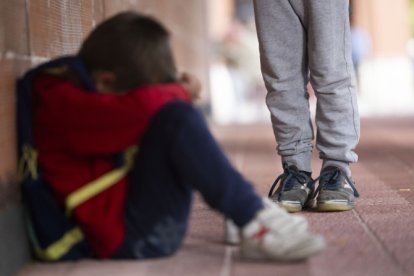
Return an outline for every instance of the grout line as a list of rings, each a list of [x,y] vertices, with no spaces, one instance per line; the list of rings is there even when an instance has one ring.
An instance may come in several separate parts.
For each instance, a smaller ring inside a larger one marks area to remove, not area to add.
[[[246,156],[246,149],[248,141],[245,141],[245,143],[241,143],[241,145],[239,148],[236,156],[237,156],[236,160],[235,165],[238,171],[242,171],[243,166],[245,162]],[[247,139],[242,139],[245,140]]]
[[[359,223],[370,238],[381,252],[383,252],[386,256],[390,258],[391,260],[404,275],[408,275],[406,270],[403,266],[387,247],[381,240],[380,238],[371,228],[366,222],[363,218],[361,214],[356,210],[358,209],[353,209],[352,211]],[[393,191],[391,188],[382,181],[380,180],[384,186]],[[404,198],[400,196],[401,198],[405,200]]]
[[[235,167],[236,167],[238,171],[242,171],[243,165],[245,162],[245,146],[241,147],[239,151],[237,152],[235,160]]]
[[[51,59],[47,57],[37,56],[25,55],[19,54],[11,51],[7,51],[4,53],[2,53],[2,58],[6,60],[11,59],[16,59],[25,61],[29,61],[33,63],[33,64],[36,63],[45,62]]]
[[[390,152],[391,153],[388,153],[393,160],[394,158],[393,163],[397,163],[401,165],[400,166],[404,168],[409,174],[414,174],[414,169],[411,168],[407,163],[403,161],[394,153]]]
[[[223,265],[220,274],[220,276],[231,276],[232,266],[232,258],[234,250],[235,250],[233,246],[231,246],[227,245],[225,250],[224,259]],[[244,142],[241,147],[237,150],[237,152],[235,156],[235,166],[239,172],[240,170],[241,172],[244,163],[245,163],[246,144]]]
[[[92,22],[92,28],[93,30],[96,26],[96,15],[95,0],[92,0],[91,2],[91,6]]]
[[[30,6],[29,0],[25,0],[24,4],[25,6],[25,12],[24,10],[25,16],[25,20],[27,36],[27,45],[28,49],[27,49],[30,56],[32,53],[32,44],[31,37],[30,24],[29,20],[30,20]]]
[[[220,274],[220,276],[231,276],[232,264],[232,257],[234,249],[232,246],[226,246],[225,252],[223,265]]]
[[[408,273],[406,270],[394,255],[390,252],[386,246],[370,227],[368,226],[362,217],[360,213],[353,209],[352,211],[360,224],[371,239],[380,251],[382,251],[385,255],[391,259],[391,260],[404,275],[408,275]]]

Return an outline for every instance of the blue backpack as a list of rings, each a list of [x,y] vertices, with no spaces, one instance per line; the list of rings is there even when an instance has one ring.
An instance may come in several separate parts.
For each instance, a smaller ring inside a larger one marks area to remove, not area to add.
[[[91,92],[96,91],[94,84],[90,78],[82,61],[79,57],[68,56],[51,61],[29,71],[17,83],[17,113],[19,168],[18,173],[22,188],[23,200],[27,215],[27,229],[35,258],[46,261],[73,260],[93,256],[84,239],[83,232],[71,216],[71,211],[81,204],[115,184],[129,173],[133,166],[134,157],[139,149],[133,146],[120,153],[114,154],[114,169],[82,186],[68,195],[63,206],[60,206],[55,198],[51,189],[43,178],[42,171],[37,164],[37,157],[36,144],[33,135],[33,131],[32,88],[33,80],[40,74],[61,75],[69,71],[76,74],[84,89]]]
[[[69,69],[77,74],[85,89],[91,91],[95,90],[94,84],[89,77],[83,62],[77,57],[68,56],[51,61],[27,72],[17,83],[17,120],[19,164],[18,173],[21,184],[24,205],[26,212],[27,229],[35,258],[46,261],[69,260],[74,260],[91,256],[91,253],[83,237],[83,233],[72,218],[65,214],[65,210],[58,204],[49,186],[45,183],[41,170],[37,165],[37,160],[36,141],[34,141],[33,133],[32,98],[32,84],[35,77],[42,73],[58,75]]]

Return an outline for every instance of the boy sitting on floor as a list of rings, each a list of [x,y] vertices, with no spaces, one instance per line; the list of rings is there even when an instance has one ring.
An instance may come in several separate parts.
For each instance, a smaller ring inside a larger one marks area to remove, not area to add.
[[[83,257],[114,258],[153,258],[171,255],[180,247],[187,228],[193,191],[197,189],[210,206],[232,220],[240,228],[241,252],[244,257],[278,260],[293,260],[306,258],[324,249],[324,238],[308,232],[306,219],[291,215],[276,205],[258,196],[251,185],[233,168],[211,135],[203,118],[190,102],[199,95],[200,87],[197,80],[188,73],[178,78],[169,43],[169,34],[161,24],[153,19],[133,12],[123,12],[101,23],[84,42],[75,60],[84,64],[95,91],[88,91],[81,80],[79,72],[68,67],[58,73],[53,70],[42,70],[32,81],[34,138],[38,154],[38,164],[45,182],[51,189],[56,200],[65,210],[67,215],[75,220],[86,242],[87,252]],[[126,160],[130,170],[128,174],[120,172],[116,164],[120,153],[137,145],[137,153]],[[99,183],[108,183],[95,195],[79,199],[89,186]],[[67,252],[63,251],[56,259],[62,258]]]

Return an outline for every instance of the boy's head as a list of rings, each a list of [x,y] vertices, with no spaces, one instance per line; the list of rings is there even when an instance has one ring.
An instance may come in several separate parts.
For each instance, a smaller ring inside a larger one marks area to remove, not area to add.
[[[123,12],[108,19],[97,26],[86,39],[83,43],[78,55],[83,59],[95,82],[98,90],[103,91],[125,91],[141,85],[148,84],[172,82],[176,80],[176,70],[169,41],[169,33],[160,23],[149,17],[133,12]]]

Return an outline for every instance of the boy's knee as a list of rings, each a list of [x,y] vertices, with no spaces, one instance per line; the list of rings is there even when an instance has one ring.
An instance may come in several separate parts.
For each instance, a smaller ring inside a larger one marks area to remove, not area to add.
[[[153,120],[151,126],[154,130],[154,128],[158,130],[164,129],[168,132],[175,132],[184,126],[199,126],[204,125],[204,121],[203,117],[200,113],[195,107],[190,104],[183,102],[178,101],[168,104],[160,110]],[[173,133],[169,133],[170,135]]]
[[[193,105],[184,102],[178,101],[167,104],[159,113],[159,117],[162,117],[166,119],[175,120],[185,120],[190,118],[199,117],[200,115],[199,113]]]

